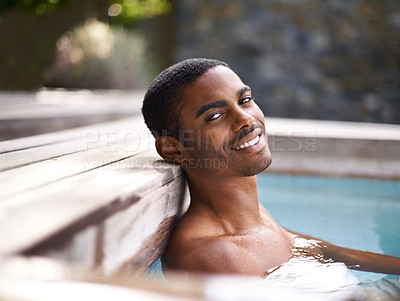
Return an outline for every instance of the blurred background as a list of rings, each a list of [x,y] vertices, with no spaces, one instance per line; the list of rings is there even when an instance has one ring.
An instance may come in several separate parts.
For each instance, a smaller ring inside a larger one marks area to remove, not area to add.
[[[1,0],[0,8],[0,91],[38,91],[42,89],[64,88],[70,90],[93,89],[144,90],[160,71],[171,64],[190,57],[206,57],[224,60],[253,89],[256,100],[267,116],[389,123],[400,123],[400,2],[396,0],[360,0],[348,1],[314,0],[219,0],[215,1],[199,0],[15,0]]]

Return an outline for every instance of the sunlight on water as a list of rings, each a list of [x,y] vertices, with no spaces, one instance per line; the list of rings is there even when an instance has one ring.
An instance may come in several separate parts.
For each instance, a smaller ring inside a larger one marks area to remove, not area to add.
[[[375,252],[400,257],[400,224],[397,219],[400,214],[400,182],[361,179],[331,178],[304,176],[263,174],[258,176],[259,196],[260,201],[277,221],[281,225],[293,231],[314,236],[341,246]],[[386,276],[382,274],[351,271],[361,281],[376,280]],[[387,276],[392,279],[397,276]]]

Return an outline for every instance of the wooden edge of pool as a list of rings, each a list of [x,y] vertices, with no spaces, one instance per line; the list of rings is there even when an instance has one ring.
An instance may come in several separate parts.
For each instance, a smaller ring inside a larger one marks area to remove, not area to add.
[[[111,274],[121,270],[144,272],[161,254],[165,248],[170,234],[176,221],[185,211],[188,205],[188,194],[185,179],[181,167],[163,162],[154,149],[154,141],[140,116],[119,121],[49,134],[0,142],[0,175],[0,181],[2,188],[0,195],[0,255],[42,256],[90,270],[95,269]]]
[[[267,172],[281,173],[302,174],[348,177],[355,177],[394,180],[400,180],[400,160],[398,160],[398,151],[400,147],[400,125],[329,121],[285,119],[281,118],[266,118],[269,144],[273,158],[272,163]]]

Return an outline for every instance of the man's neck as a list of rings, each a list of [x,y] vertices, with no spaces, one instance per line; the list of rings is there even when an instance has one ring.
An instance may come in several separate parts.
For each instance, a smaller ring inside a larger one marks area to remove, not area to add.
[[[252,227],[256,226],[262,222],[259,209],[257,186],[257,181],[256,176],[246,177],[200,177],[188,175],[188,180],[191,198],[191,208],[192,214],[201,214],[206,215],[223,225],[227,232],[235,233],[239,233]]]

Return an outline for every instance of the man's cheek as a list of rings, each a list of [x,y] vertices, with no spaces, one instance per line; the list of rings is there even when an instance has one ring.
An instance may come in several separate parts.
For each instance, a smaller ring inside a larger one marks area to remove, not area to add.
[[[194,149],[194,143],[193,134],[193,130],[180,130],[179,133],[179,141],[182,146],[188,151],[193,151]]]
[[[199,147],[205,151],[214,151],[220,149],[222,145],[221,143],[222,139],[221,138],[223,137],[217,137],[214,135],[206,135],[203,141]]]

